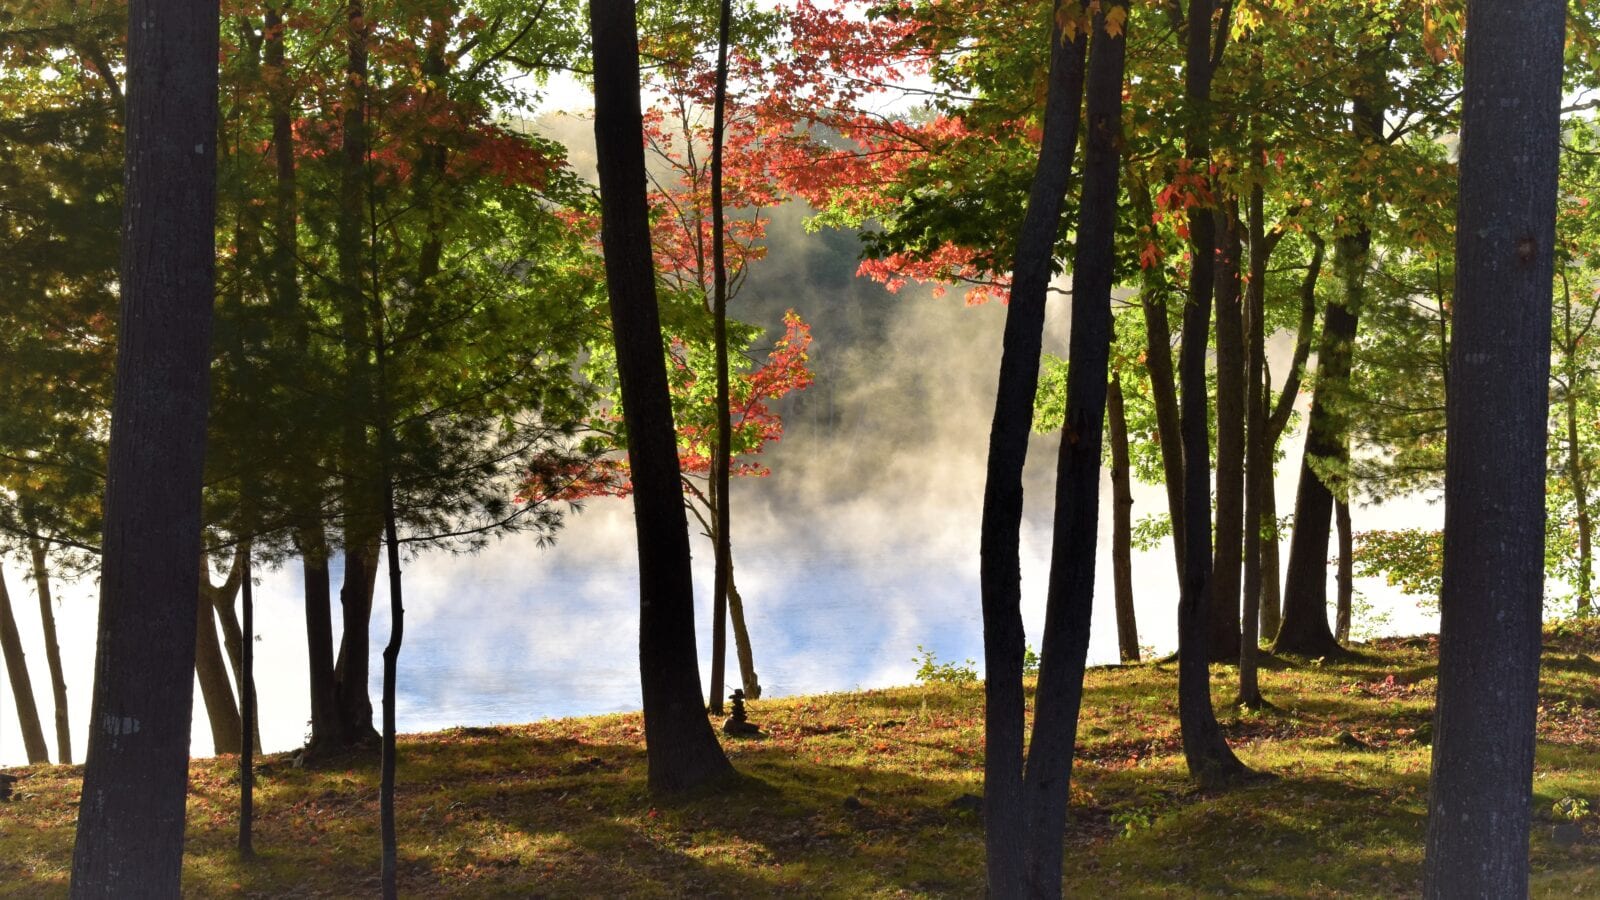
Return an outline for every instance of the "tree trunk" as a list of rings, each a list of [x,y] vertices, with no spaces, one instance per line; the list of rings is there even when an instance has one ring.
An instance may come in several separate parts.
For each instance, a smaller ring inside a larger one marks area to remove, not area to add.
[[[349,746],[370,745],[377,742],[378,734],[373,726],[372,707],[368,688],[370,657],[370,621],[378,562],[378,547],[373,542],[356,548],[346,548],[340,598],[343,619],[341,640],[334,671],[337,689],[340,730]]]
[[[1447,459],[1439,669],[1424,872],[1425,897],[1526,897],[1541,635],[1550,333],[1566,4],[1555,0],[1510,4],[1468,0],[1452,347],[1447,405]]]
[[[1207,654],[1208,616],[1211,600],[1211,562],[1209,434],[1206,361],[1214,279],[1215,223],[1210,209],[1194,209],[1189,217],[1192,246],[1188,304],[1184,314],[1179,368],[1184,462],[1185,555],[1178,614],[1180,724],[1186,761],[1191,777],[1207,788],[1225,787],[1250,774],[1226,744],[1212,708]],[[1208,0],[1191,0],[1188,11],[1185,95],[1190,121],[1184,141],[1191,167],[1200,172],[1208,171],[1210,151],[1210,93],[1213,67],[1212,34],[1213,4]]]
[[[1339,549],[1339,560],[1336,579],[1337,589],[1335,639],[1342,644],[1347,644],[1349,640],[1353,599],[1353,540],[1349,502],[1341,500],[1336,502],[1335,515]]]
[[[590,0],[595,82],[595,125],[607,283],[631,468],[640,580],[640,650],[649,786],[656,793],[678,792],[726,778],[733,771],[706,718],[695,644],[692,574],[674,427],[665,369],[649,229],[635,5],[633,0]]]
[[[246,637],[242,649],[241,683],[242,697],[241,708],[242,720],[240,776],[239,852],[243,860],[253,859],[253,799],[254,783],[253,754],[259,746],[259,724],[256,712],[256,696],[254,678],[254,611],[252,577],[249,545],[245,544],[242,589],[243,632]],[[251,736],[249,742],[243,736]]]
[[[1024,777],[1027,886],[1029,897],[1061,897],[1063,843],[1094,596],[1102,449],[1108,389],[1108,365],[1112,334],[1111,293],[1115,275],[1115,245],[1126,33],[1108,34],[1105,16],[1114,7],[1126,16],[1127,6],[1108,4],[1095,11],[1086,88],[1086,144],[1073,270],[1067,404],[1058,456],[1051,561],[1033,728]]]
[[[351,745],[376,743],[368,685],[372,591],[376,576],[381,515],[373,474],[375,464],[369,434],[375,399],[371,357],[374,344],[365,286],[364,233],[368,194],[366,100],[369,25],[363,0],[349,0],[346,5],[346,83],[342,96],[341,159],[335,239],[340,297],[341,336],[347,367],[347,404],[342,437],[342,483],[344,576],[340,597],[343,618],[342,637],[335,669],[342,734]]]
[[[752,645],[745,619],[742,597],[737,588],[733,574],[731,552],[728,558],[729,569],[727,575],[728,599],[728,612],[731,620],[735,643],[736,654],[740,671],[742,688],[747,699],[759,699],[762,691],[754,666]]]
[[[106,482],[98,638],[89,743],[73,863],[72,896],[125,896],[132,884],[149,896],[180,894],[199,573],[195,563],[201,550],[201,496],[207,419],[211,312],[214,298],[216,152],[219,9],[215,0],[130,0],[120,321]]]
[[[227,669],[217,637],[217,627],[202,574],[202,582],[197,594],[197,637],[195,655],[195,670],[209,720],[215,751],[217,755],[238,753],[240,748],[241,720]]]
[[[1171,333],[1166,300],[1167,282],[1154,268],[1142,269],[1140,296],[1147,338],[1145,366],[1157,419],[1157,436],[1163,463],[1164,486],[1166,491],[1176,571],[1181,584],[1183,572],[1185,526],[1183,512],[1183,450],[1179,407],[1173,369]],[[1132,183],[1129,188],[1140,222],[1150,222],[1155,210],[1147,188],[1144,184]]]
[[[1325,243],[1316,233],[1308,233],[1313,246],[1313,254],[1301,284],[1301,312],[1295,349],[1284,387],[1267,416],[1264,439],[1267,457],[1270,461],[1292,414],[1298,395],[1315,333],[1316,289],[1325,256]],[[1262,637],[1275,641],[1280,630],[1282,609],[1281,601],[1280,532],[1278,522],[1275,477],[1269,470],[1262,496],[1262,516],[1264,523],[1262,565]],[[1271,378],[1263,357],[1263,388],[1264,402],[1272,396]]]
[[[713,319],[716,373],[716,403],[717,419],[716,452],[712,460],[712,494],[715,525],[713,604],[714,611],[711,710],[721,715],[726,642],[726,621],[731,598],[732,577],[729,484],[732,431],[727,326],[728,283],[724,233],[723,166],[731,0],[724,0],[720,3],[711,167],[711,205],[713,252]],[[747,696],[755,671],[745,665],[748,636],[740,660]]]
[[[244,649],[241,626],[234,607],[235,598],[239,595],[245,574],[244,567],[250,548],[247,542],[236,547],[228,575],[223,585],[214,586],[209,583],[209,568],[202,572],[202,593],[209,599],[222,632],[223,644],[234,678],[233,688],[235,696],[242,698],[245,694],[243,657]],[[252,746],[257,753],[261,751],[259,729],[253,731]],[[259,716],[255,715],[252,720],[259,724]]]
[[[20,633],[15,620],[8,591],[0,575],[0,645],[16,707],[26,755],[29,765],[49,763],[48,748],[44,735],[21,642]]]
[[[1022,676],[1025,643],[1021,613],[1020,530],[1023,512],[1023,480],[1040,364],[1046,299],[1077,138],[1086,62],[1087,29],[1078,28],[1076,39],[1068,39],[1061,23],[1081,16],[1086,3],[1056,0],[1042,143],[1015,252],[1012,287],[1002,339],[1002,354],[987,458],[980,535],[980,577],[985,659],[985,802],[987,886],[991,897],[1021,897],[1026,884],[1023,773],[1024,698]]]
[[[1242,245],[1237,212],[1231,199],[1214,213],[1218,241],[1215,278],[1216,418],[1217,436],[1215,482],[1216,523],[1208,649],[1210,662],[1234,662],[1240,658],[1240,631],[1241,566],[1243,557],[1245,434],[1247,396],[1246,359],[1240,272]]]
[[[1247,288],[1244,315],[1246,346],[1246,474],[1243,531],[1244,543],[1243,608],[1241,616],[1238,705],[1257,710],[1266,705],[1259,688],[1258,667],[1262,577],[1263,503],[1272,489],[1272,443],[1267,432],[1265,289],[1269,248],[1265,232],[1263,188],[1258,180],[1249,191],[1248,230],[1250,276]]]
[[[348,743],[339,713],[331,618],[331,589],[326,539],[320,525],[302,531],[297,542],[302,561],[309,672],[311,733],[306,748],[311,755],[344,747]]]
[[[73,758],[67,690],[54,617],[54,606],[48,570],[47,555],[43,544],[36,538],[30,537],[28,543],[31,557],[33,577],[37,588],[47,663],[52,685],[55,715],[55,726],[58,748],[58,763],[71,766]]]
[[[1329,627],[1326,589],[1330,531],[1335,495],[1314,467],[1333,468],[1340,476],[1348,457],[1348,384],[1372,232],[1364,228],[1337,241],[1337,261],[1340,268],[1344,295],[1339,302],[1329,300],[1318,357],[1317,384],[1310,416],[1295,507],[1295,517],[1284,593],[1283,618],[1274,647],[1276,652],[1289,652],[1314,657],[1335,656],[1343,652]]]
[[[1578,337],[1573,330],[1571,290],[1566,278],[1562,275],[1563,295],[1562,349],[1567,366],[1564,403],[1567,451],[1566,472],[1576,507],[1575,524],[1578,531],[1579,564],[1576,575],[1576,612],[1581,617],[1589,615],[1592,609],[1593,549],[1593,526],[1588,504],[1587,487],[1579,435],[1578,401],[1580,368],[1574,360],[1580,349]]]
[[[1113,373],[1108,384],[1107,409],[1112,463],[1113,517],[1112,555],[1115,604],[1120,662],[1125,664],[1139,662],[1140,654],[1134,604],[1131,543],[1132,523],[1131,464],[1124,401],[1119,373]]]

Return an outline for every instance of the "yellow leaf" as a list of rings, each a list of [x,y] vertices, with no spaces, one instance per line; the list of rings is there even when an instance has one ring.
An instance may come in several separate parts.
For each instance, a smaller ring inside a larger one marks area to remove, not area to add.
[[[1105,13],[1105,31],[1110,36],[1117,37],[1123,34],[1127,13],[1127,7],[1120,5],[1114,5]]]

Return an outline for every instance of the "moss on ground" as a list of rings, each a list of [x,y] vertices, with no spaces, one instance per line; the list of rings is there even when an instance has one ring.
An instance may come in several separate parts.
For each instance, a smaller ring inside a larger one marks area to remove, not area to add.
[[[641,720],[636,714],[402,736],[398,802],[402,890],[411,896],[974,896],[982,893],[982,829],[979,817],[951,801],[980,792],[983,745],[981,685],[940,685],[760,701],[751,710],[770,738],[728,743],[742,779],[724,791],[663,803],[645,794]],[[1236,670],[1218,667],[1212,684],[1226,732],[1245,763],[1279,777],[1227,794],[1198,793],[1185,778],[1176,722],[1174,664],[1096,669],[1089,674],[1067,842],[1066,889],[1069,896],[1396,896],[1419,890],[1429,751],[1425,744],[1435,682],[1433,647],[1428,640],[1389,640],[1345,661],[1268,660],[1261,677],[1273,710],[1245,714],[1228,706]],[[363,755],[302,769],[283,753],[262,760],[257,797],[259,860],[246,866],[235,859],[236,760],[198,759],[192,765],[186,892],[193,896],[370,895],[378,886],[377,759]],[[1552,633],[1546,647],[1534,807],[1534,893],[1539,896],[1600,896],[1600,629]],[[0,806],[0,895],[41,897],[65,895],[81,768],[17,768],[19,799]]]

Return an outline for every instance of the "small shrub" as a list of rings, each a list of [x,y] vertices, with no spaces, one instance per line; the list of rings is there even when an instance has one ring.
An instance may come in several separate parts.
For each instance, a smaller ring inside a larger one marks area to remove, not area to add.
[[[930,684],[938,683],[951,684],[963,684],[978,681],[975,661],[969,658],[964,663],[950,662],[940,662],[933,651],[918,644],[918,656],[911,661],[919,664],[916,676],[919,683]]]
[[[1585,799],[1576,797],[1563,797],[1555,802],[1552,806],[1552,814],[1555,819],[1567,821],[1578,821],[1587,817],[1591,810],[1589,801]]]

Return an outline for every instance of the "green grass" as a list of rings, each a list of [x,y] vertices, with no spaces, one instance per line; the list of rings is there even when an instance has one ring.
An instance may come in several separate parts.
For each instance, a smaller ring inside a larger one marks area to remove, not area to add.
[[[770,739],[727,744],[743,779],[725,791],[661,804],[646,795],[640,718],[623,715],[401,737],[398,804],[402,891],[411,896],[975,896],[982,892],[983,835],[979,817],[948,805],[964,793],[980,793],[983,743],[981,685],[942,685],[762,701],[751,707]],[[1419,890],[1429,751],[1416,732],[1429,721],[1436,669],[1427,642],[1385,641],[1345,663],[1268,659],[1262,685],[1275,710],[1251,715],[1220,705],[1225,730],[1244,762],[1279,777],[1226,794],[1200,794],[1186,780],[1176,725],[1173,664],[1097,669],[1089,674],[1067,843],[1066,890],[1070,896],[1396,896]],[[235,760],[205,759],[193,763],[185,886],[189,895],[368,895],[376,892],[378,867],[376,760],[360,756],[307,770],[276,754],[263,760],[257,796],[257,862],[245,866],[234,859]],[[1600,895],[1600,678],[1600,629],[1553,635],[1547,643],[1534,806],[1534,893],[1539,896]],[[65,895],[80,768],[20,768],[19,799],[0,806],[0,894],[26,897]],[[1223,704],[1233,695],[1234,669],[1218,667],[1212,693]],[[1557,803],[1566,799],[1583,815],[1557,839]]]

